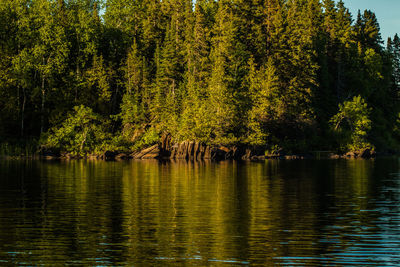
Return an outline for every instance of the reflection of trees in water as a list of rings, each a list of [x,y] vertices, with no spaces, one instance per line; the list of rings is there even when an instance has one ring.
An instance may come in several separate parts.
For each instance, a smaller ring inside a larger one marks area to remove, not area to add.
[[[316,215],[314,201],[314,184],[312,178],[306,167],[305,162],[270,161],[265,164],[254,164],[248,168],[248,175],[249,189],[251,201],[250,238],[250,258],[254,262],[261,264],[273,264],[279,262],[278,257],[294,255],[314,254],[312,243],[317,239],[314,224]]]
[[[304,264],[323,264],[325,255],[329,258],[331,253],[343,251],[361,241],[363,227],[369,228],[370,232],[376,231],[375,222],[376,218],[375,214],[365,211],[372,208],[368,206],[368,200],[374,197],[370,183],[374,182],[372,175],[374,168],[374,161],[320,161],[316,162],[298,161],[272,161],[265,164],[254,164],[247,168],[249,185],[250,213],[249,258],[261,264],[273,264],[280,260],[287,264],[297,259]],[[261,261],[263,253],[265,261]]]
[[[11,249],[32,252],[32,254],[17,254],[7,258],[15,261],[33,263],[40,261],[52,264],[69,260],[83,261],[87,264],[108,264],[115,265],[119,263],[146,264],[189,263],[207,265],[217,261],[247,262],[268,265],[279,263],[289,263],[299,257],[314,257],[313,259],[301,258],[301,263],[324,264],[323,260],[315,259],[323,255],[332,260],[336,252],[349,250],[358,242],[363,242],[363,236],[376,234],[376,218],[380,215],[369,211],[376,208],[371,201],[381,192],[378,176],[387,173],[389,169],[398,169],[398,162],[353,161],[268,161],[264,163],[206,162],[191,162],[181,161],[166,163],[155,161],[108,162],[97,161],[33,162],[22,164],[0,163],[2,177],[8,172],[10,180],[0,179],[0,186],[15,186],[9,198],[16,201],[4,202],[4,196],[0,197],[0,238],[0,253]]]
[[[32,194],[32,199],[26,198],[25,202],[29,202],[31,206],[27,208],[16,207],[21,210],[15,214],[15,237],[18,242],[15,247],[22,250],[13,261],[36,263],[40,261],[51,264],[60,263],[65,263],[67,259],[71,261],[94,258],[111,260],[115,257],[119,257],[118,250],[107,252],[101,250],[99,244],[113,244],[120,243],[121,227],[120,216],[121,209],[121,184],[116,177],[119,170],[112,163],[83,161],[71,161],[69,162],[35,162],[30,166],[23,166],[30,174],[25,176],[27,195]]]
[[[128,204],[126,225],[129,230],[131,243],[138,245],[131,247],[130,254],[134,263],[143,258],[154,262],[154,258],[167,262],[184,261],[205,262],[209,260],[234,259],[240,252],[239,248],[231,249],[238,243],[234,240],[241,237],[237,233],[239,220],[237,211],[238,205],[237,199],[231,197],[237,190],[235,182],[236,178],[236,164],[225,163],[195,162],[179,162],[157,166],[153,163],[133,162],[130,169],[125,169],[124,176],[125,199]],[[148,250],[153,247],[150,256]]]

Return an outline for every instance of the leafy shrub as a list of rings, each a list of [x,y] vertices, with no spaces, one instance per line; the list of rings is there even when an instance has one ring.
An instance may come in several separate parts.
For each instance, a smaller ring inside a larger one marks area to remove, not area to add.
[[[136,150],[149,146],[156,144],[160,139],[159,133],[155,128],[151,127],[152,128],[147,129],[143,135],[135,143],[132,149],[135,150]]]
[[[339,133],[339,142],[344,150],[355,151],[368,148],[374,148],[368,141],[368,133],[371,129],[370,110],[367,105],[366,101],[360,96],[356,96],[350,101],[346,101],[342,104],[339,105],[339,111],[331,120],[332,125],[335,131]]]
[[[78,155],[85,155],[89,153],[98,152],[112,149],[112,144],[110,141],[110,134],[106,131],[107,122],[99,115],[93,112],[91,108],[82,105],[74,107],[74,112],[68,116],[68,118],[62,123],[60,127],[55,127],[49,130],[49,132],[42,136],[42,140],[41,143],[50,148],[55,148]]]
[[[272,155],[276,155],[281,154],[279,153],[283,150],[282,149],[279,145],[275,144],[276,145],[273,145],[268,149],[265,151],[265,155],[267,156]]]

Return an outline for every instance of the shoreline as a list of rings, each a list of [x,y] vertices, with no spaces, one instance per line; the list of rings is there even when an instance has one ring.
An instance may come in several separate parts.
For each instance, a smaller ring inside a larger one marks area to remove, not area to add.
[[[130,160],[141,160],[154,159],[163,161],[174,160],[180,160],[197,161],[201,160],[222,161],[227,160],[250,161],[281,160],[327,159],[369,159],[379,157],[386,157],[399,155],[399,151],[381,151],[377,152],[373,149],[368,148],[357,151],[353,151],[342,154],[336,152],[338,151],[317,150],[295,153],[285,151],[281,148],[274,151],[269,151],[265,145],[255,146],[244,144],[240,144],[227,146],[218,144],[211,145],[196,141],[190,141],[174,142],[170,135],[163,135],[158,143],[146,147],[135,151],[123,150],[110,150],[102,152],[82,154],[75,152],[60,151],[56,149],[41,147],[36,150],[31,150],[28,155],[21,151],[12,155],[2,154],[0,158],[15,159],[61,160],[69,160],[82,159],[111,161]]]
[[[274,155],[254,156],[247,158],[234,158],[230,157],[226,158],[206,158],[184,157],[179,158],[163,157],[146,157],[138,158],[132,157],[132,154],[114,152],[115,156],[108,155],[107,157],[103,155],[96,155],[76,156],[68,153],[64,153],[60,156],[50,155],[43,155],[37,154],[28,156],[22,155],[18,156],[0,155],[0,160],[33,160],[56,161],[88,160],[93,161],[145,161],[150,160],[164,162],[184,161],[189,162],[199,162],[204,161],[219,162],[226,161],[249,162],[259,162],[271,160],[369,160],[379,158],[395,157],[400,155],[397,153],[375,153],[372,155],[367,157],[357,156],[352,156],[353,152],[342,155],[334,154],[330,154],[323,156],[316,156],[315,150],[313,152],[298,154]]]

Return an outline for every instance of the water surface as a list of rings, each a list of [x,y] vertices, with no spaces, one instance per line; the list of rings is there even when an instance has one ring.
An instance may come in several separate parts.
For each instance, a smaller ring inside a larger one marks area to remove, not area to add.
[[[398,159],[378,159],[374,160],[268,161],[260,163],[232,162],[173,162],[163,163],[156,161],[107,162],[99,161],[0,161],[0,265],[46,265],[51,266],[63,264],[111,266],[122,265],[183,265],[194,266],[289,265],[315,266],[362,265],[400,265],[400,163]]]

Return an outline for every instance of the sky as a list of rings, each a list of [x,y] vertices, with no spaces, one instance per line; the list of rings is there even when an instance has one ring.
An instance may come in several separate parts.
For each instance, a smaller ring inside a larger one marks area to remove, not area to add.
[[[356,19],[358,10],[364,11],[366,9],[373,11],[376,15],[380,26],[382,38],[385,42],[389,36],[391,37],[398,33],[400,34],[400,0],[343,0],[346,6],[351,12],[353,16],[353,19]]]

